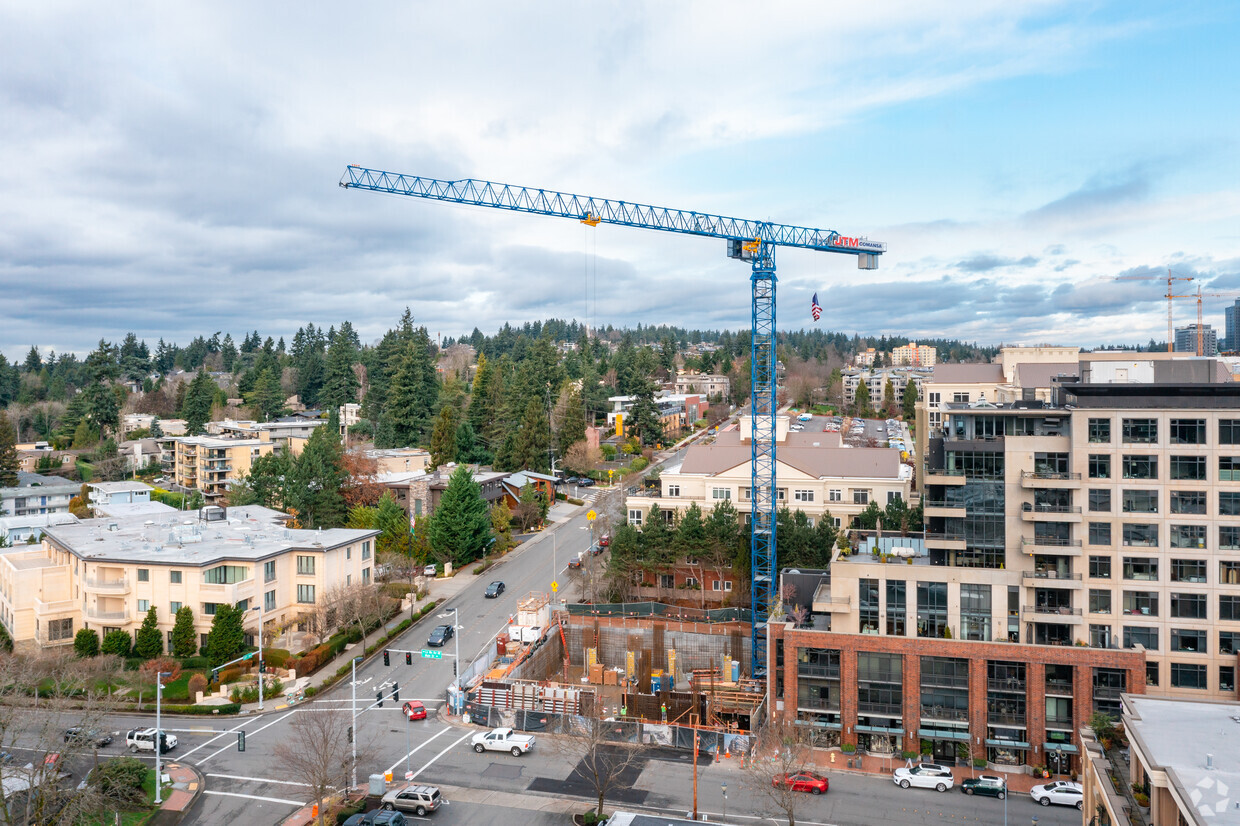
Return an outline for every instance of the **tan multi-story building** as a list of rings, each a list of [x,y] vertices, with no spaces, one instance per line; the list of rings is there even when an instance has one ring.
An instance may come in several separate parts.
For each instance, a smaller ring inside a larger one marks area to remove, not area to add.
[[[828,512],[837,524],[847,524],[872,501],[884,508],[893,498],[908,500],[913,468],[901,463],[900,452],[889,448],[858,448],[841,446],[840,434],[824,432],[811,418],[802,432],[791,431],[788,416],[776,418],[777,461],[776,466],[777,506],[803,511],[813,524]],[[720,501],[730,501],[745,519],[751,511],[751,472],[750,417],[742,415],[738,428],[720,432],[713,444],[688,446],[682,461],[665,468],[660,477],[660,490],[627,497],[628,522],[640,526],[655,504],[667,514],[682,513],[694,502],[707,513]]]
[[[899,346],[892,349],[892,366],[932,367],[936,365],[937,359],[937,351],[935,347],[927,345],[919,345],[913,341],[908,344]]]
[[[727,400],[730,393],[730,380],[728,376],[717,374],[686,374],[676,375],[673,391],[676,394],[696,394],[706,397],[717,397]]]
[[[255,458],[273,453],[274,447],[269,431],[261,431],[255,439],[222,438],[205,436],[167,438],[160,440],[162,467],[175,484],[201,491],[208,502],[217,501],[226,493],[229,485],[249,473]]]
[[[379,474],[394,474],[409,473],[428,469],[430,459],[430,452],[422,448],[410,447],[390,449],[370,449],[365,451],[365,456],[376,461]]]
[[[284,528],[285,515],[257,505],[228,509],[207,506],[188,520],[181,514],[96,519],[45,528],[41,546],[0,555],[0,618],[18,646],[69,646],[80,628],[135,633],[153,605],[166,640],[170,638],[176,612],[184,605],[192,608],[200,641],[209,630],[217,605],[229,603],[244,610],[261,606],[264,624],[280,628],[311,612],[332,587],[372,581],[376,531],[336,529],[316,531]],[[257,616],[246,626],[257,630]]]

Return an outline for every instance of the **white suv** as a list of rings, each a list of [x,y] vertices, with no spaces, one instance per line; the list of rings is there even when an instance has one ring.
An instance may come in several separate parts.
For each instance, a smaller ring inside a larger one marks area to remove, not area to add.
[[[156,729],[152,728],[136,729],[128,731],[126,737],[126,744],[131,752],[144,751],[154,752],[156,737]],[[165,731],[161,733],[162,746],[159,753],[163,754],[177,747],[178,742],[176,736]]]
[[[941,792],[946,792],[954,786],[954,778],[950,768],[938,764],[922,763],[912,768],[898,768],[893,775],[893,781],[902,788],[906,789],[912,786],[922,788],[931,788]]]

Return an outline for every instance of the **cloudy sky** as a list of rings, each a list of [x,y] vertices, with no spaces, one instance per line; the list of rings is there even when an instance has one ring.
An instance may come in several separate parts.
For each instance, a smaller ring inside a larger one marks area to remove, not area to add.
[[[748,327],[748,270],[725,257],[724,242],[340,189],[337,184],[347,163],[447,179],[472,177],[693,210],[823,228],[888,242],[878,271],[861,273],[852,256],[785,250],[778,253],[780,328],[809,327],[812,293],[826,308],[819,327],[853,332],[951,336],[984,342],[1130,343],[1165,336],[1164,282],[1110,280],[1118,275],[1175,272],[1198,278],[1208,293],[1240,290],[1240,3],[1115,0],[890,0],[886,2],[536,2],[310,4],[273,2],[95,3],[44,1],[0,4],[0,352],[20,359],[30,345],[81,352],[132,329],[150,342],[254,329],[286,338],[307,321],[326,326],[348,318],[368,341],[393,325],[405,305],[434,333],[456,335],[553,316],[616,326],[668,322],[689,328]],[[1225,298],[1206,298],[1206,317],[1221,328]],[[1177,323],[1192,320],[1196,302],[1176,303]]]

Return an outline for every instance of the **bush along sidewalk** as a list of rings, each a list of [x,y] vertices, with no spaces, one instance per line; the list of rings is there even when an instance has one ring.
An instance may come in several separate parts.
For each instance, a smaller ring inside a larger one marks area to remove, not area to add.
[[[374,643],[365,648],[364,656],[368,658],[383,648],[391,641],[398,637],[423,618],[438,608],[443,600],[432,600],[415,613],[412,619],[407,618]],[[309,686],[304,693],[307,698],[314,696],[318,693],[327,689],[351,673],[351,664],[346,664],[339,667],[336,673],[325,680],[317,686]]]

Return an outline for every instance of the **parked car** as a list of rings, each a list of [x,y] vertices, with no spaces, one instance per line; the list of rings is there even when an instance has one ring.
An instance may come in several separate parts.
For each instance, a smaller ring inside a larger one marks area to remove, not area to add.
[[[436,810],[446,802],[443,798],[438,787],[421,784],[414,784],[391,790],[382,796],[382,805],[384,810],[394,810],[412,812],[420,817]]]
[[[793,791],[806,792],[816,795],[828,792],[829,783],[827,777],[811,772],[801,772],[793,774],[787,774],[773,777],[773,786],[778,787],[782,785],[792,789]]]
[[[979,795],[996,797],[1001,800],[1006,798],[1006,780],[1000,776],[983,774],[976,777],[964,779],[961,784],[961,791],[968,795]]]
[[[114,738],[109,734],[95,729],[90,729],[79,726],[72,726],[64,732],[64,742],[80,746],[93,746],[97,748],[102,748],[112,743]]]
[[[453,637],[454,633],[454,629],[451,625],[443,624],[435,627],[429,635],[427,644],[431,647],[441,647],[445,645],[447,641]]]
[[[487,587],[484,593],[484,598],[496,598],[504,592],[505,588],[505,584],[501,581],[492,581]]]
[[[578,482],[578,486],[588,487],[593,486],[595,483],[593,479],[586,477],[582,477]]]
[[[427,709],[421,701],[415,700],[409,700],[404,703],[402,708],[408,720],[419,720],[427,718]]]
[[[129,730],[126,736],[126,744],[131,752],[144,751],[154,752],[157,732],[154,728]],[[165,753],[176,748],[178,741],[175,735],[164,731],[159,733],[159,739],[161,744],[160,753]]]
[[[508,751],[514,756],[521,756],[534,747],[535,739],[533,735],[524,735],[515,733],[511,728],[497,728],[490,731],[475,734],[471,740],[471,745],[475,752],[480,753],[487,751]]]
[[[1083,789],[1079,783],[1067,781],[1055,781],[1047,784],[1035,786],[1030,791],[1031,796],[1039,805],[1047,806],[1052,804],[1073,806],[1079,810],[1083,809]]]
[[[937,764],[923,763],[911,768],[902,768],[896,769],[893,775],[893,781],[902,788],[907,789],[913,786],[921,788],[932,788],[940,792],[945,792],[954,786],[954,778],[949,768]]]
[[[433,564],[429,564],[423,567],[422,575],[425,576],[433,577],[437,576],[437,566]]]
[[[608,547],[611,542],[611,538],[609,534],[604,534],[599,538],[599,542],[598,544],[602,547]]]
[[[408,821],[401,812],[384,809],[379,809],[354,815],[344,821],[344,826],[406,826]]]

